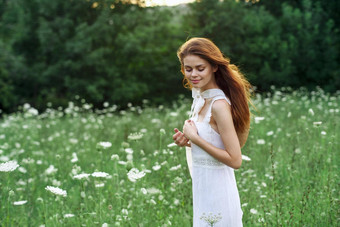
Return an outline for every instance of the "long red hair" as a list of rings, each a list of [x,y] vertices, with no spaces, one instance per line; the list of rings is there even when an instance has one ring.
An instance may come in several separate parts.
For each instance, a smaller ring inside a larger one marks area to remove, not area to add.
[[[231,101],[231,110],[234,126],[237,133],[242,133],[249,129],[250,123],[250,112],[248,103],[251,103],[250,98],[251,94],[250,90],[252,85],[248,82],[235,64],[230,64],[230,60],[224,56],[218,47],[211,41],[205,38],[191,38],[180,47],[177,52],[177,55],[181,63],[181,71],[184,76],[183,83],[184,87],[191,89],[192,87],[188,80],[186,79],[185,74],[183,60],[187,55],[195,55],[209,62],[214,67],[219,67],[215,73],[215,78],[217,85]]]

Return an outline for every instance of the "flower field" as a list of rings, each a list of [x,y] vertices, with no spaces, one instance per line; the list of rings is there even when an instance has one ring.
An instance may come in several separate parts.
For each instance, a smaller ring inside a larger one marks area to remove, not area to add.
[[[191,100],[181,98],[170,106],[151,107],[146,99],[142,106],[128,105],[126,110],[119,111],[115,105],[104,103],[102,110],[94,110],[85,100],[77,99],[66,108],[54,108],[52,103],[45,112],[40,113],[27,103],[16,113],[5,115],[0,121],[0,226],[182,226],[192,226],[192,206],[191,181],[185,158],[185,149],[174,146],[172,139],[173,127],[181,128],[190,108]],[[253,114],[250,134],[246,145],[242,150],[244,160],[240,169],[235,171],[242,204],[244,226],[339,226],[340,222],[339,166],[340,162],[340,93],[329,95],[318,89],[310,93],[302,89],[294,91],[288,88],[277,89],[273,88],[271,93],[254,96],[253,101],[258,110],[252,110]]]

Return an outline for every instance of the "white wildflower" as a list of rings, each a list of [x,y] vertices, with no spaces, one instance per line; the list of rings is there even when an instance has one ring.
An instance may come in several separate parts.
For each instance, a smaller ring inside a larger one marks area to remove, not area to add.
[[[133,152],[133,149],[129,148],[126,148],[124,151],[128,154],[133,154],[134,150]]]
[[[119,160],[119,156],[117,154],[113,154],[111,157],[111,160]]]
[[[105,183],[97,183],[99,184],[95,184],[96,189],[97,188],[104,187],[105,185]]]
[[[128,162],[129,161],[132,161],[133,159],[133,155],[131,154],[127,154],[126,158]]]
[[[78,180],[86,178],[88,178],[91,174],[82,173],[77,175],[76,175],[72,178],[74,179],[78,179]]]
[[[138,169],[134,168],[133,168],[127,173],[128,179],[132,182],[136,182],[136,180],[143,178],[145,176],[145,172],[143,171],[139,171]]]
[[[258,222],[265,222],[264,218],[262,217],[258,219]]]
[[[127,209],[123,208],[121,212],[122,212],[123,215],[128,215],[129,213]]]
[[[13,202],[13,205],[23,205],[27,203],[27,200],[22,200],[24,201],[17,201]]]
[[[273,131],[269,131],[269,133],[268,131],[266,135],[269,136],[273,135],[275,133]]]
[[[72,157],[71,162],[74,163],[78,161],[78,158],[76,153],[72,153]]]
[[[15,169],[19,167],[19,166],[16,161],[7,161],[9,162],[1,163],[0,166],[0,172],[11,172],[15,170]]]
[[[314,116],[314,112],[313,109],[310,108],[308,111],[308,113],[312,116]]]
[[[125,161],[118,161],[118,164],[123,165],[127,165],[127,162]]]
[[[46,187],[45,189],[51,192],[56,195],[60,195],[64,197],[68,196],[67,195],[67,194],[66,190],[61,189],[61,188],[50,186],[46,186]]]
[[[209,213],[207,216],[204,212],[201,216],[200,219],[206,222],[209,226],[213,226],[222,219],[221,213],[217,214],[212,214],[214,213],[210,212]]]
[[[93,177],[104,178],[106,178],[110,176],[108,173],[102,172],[95,172],[91,174]]]
[[[66,214],[65,213],[64,218],[70,218],[76,216],[73,214]]]
[[[251,208],[250,211],[250,213],[255,214],[257,214],[259,212],[255,209]]]
[[[263,139],[258,139],[257,141],[257,145],[258,144],[262,145],[265,144],[265,140]]]
[[[318,126],[322,124],[322,122],[320,121],[316,122],[313,122],[314,127],[315,126]]]
[[[128,137],[129,140],[138,140],[142,138],[143,137],[143,133],[137,132],[135,133],[131,133]]]
[[[161,123],[161,120],[159,119],[153,119],[152,118],[151,123],[157,124]]]
[[[171,143],[166,146],[169,148],[177,146],[176,143]]]
[[[162,162],[161,165],[162,166],[168,164],[168,162],[166,160]]]
[[[21,173],[27,173],[27,170],[23,167],[20,166],[18,169]]]
[[[181,164],[179,164],[179,165],[171,167],[170,170],[170,171],[174,171],[180,169],[181,168]]]
[[[143,128],[139,131],[144,134],[147,133],[148,130],[144,128]]]
[[[33,108],[29,108],[27,111],[27,114],[33,116],[35,116],[39,114],[38,110],[32,107]]]
[[[162,192],[158,189],[153,187],[152,188],[148,188],[147,191],[149,194],[158,194]]]
[[[256,124],[261,123],[259,122],[265,119],[265,117],[255,117],[255,122]]]
[[[301,149],[299,148],[297,148],[293,151],[297,154],[300,154],[301,153]]]
[[[321,135],[326,135],[327,134],[324,130],[323,132],[322,130]]]
[[[155,165],[155,166],[152,167],[152,168],[154,171],[158,171],[161,167],[157,162]]]
[[[145,195],[147,194],[147,190],[145,188],[141,188],[141,192]]]
[[[176,112],[172,112],[171,111],[170,116],[175,117],[179,116],[178,115],[178,113]]]
[[[52,182],[53,185],[59,187],[61,184],[61,182],[55,179],[53,179]]]
[[[55,165],[50,165],[45,171],[46,174],[49,175],[54,173],[58,171],[58,169],[53,166]]]
[[[160,130],[160,134],[165,135],[166,133],[165,129],[161,128]]]
[[[78,140],[74,138],[71,138],[69,139],[70,143],[75,144],[79,143],[78,142]]]
[[[245,155],[242,155],[242,160],[249,161],[251,161],[251,158]]]
[[[104,102],[103,105],[106,109],[109,105],[109,103],[108,102]]]
[[[106,149],[111,147],[112,145],[112,143],[110,142],[99,142],[98,145],[103,148]]]

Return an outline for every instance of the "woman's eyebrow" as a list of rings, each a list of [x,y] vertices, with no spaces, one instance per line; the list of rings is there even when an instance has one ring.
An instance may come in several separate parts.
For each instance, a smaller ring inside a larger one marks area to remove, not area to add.
[[[203,62],[202,64],[195,65],[194,67],[200,67],[204,66]],[[184,67],[193,67],[189,65],[188,65],[184,65]]]

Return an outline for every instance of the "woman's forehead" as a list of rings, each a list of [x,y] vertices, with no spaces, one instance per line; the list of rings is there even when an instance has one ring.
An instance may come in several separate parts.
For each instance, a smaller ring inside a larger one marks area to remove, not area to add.
[[[184,56],[183,62],[184,66],[193,66],[198,67],[196,66],[206,65],[208,62],[204,59],[198,56],[194,55],[189,55],[185,57]]]

